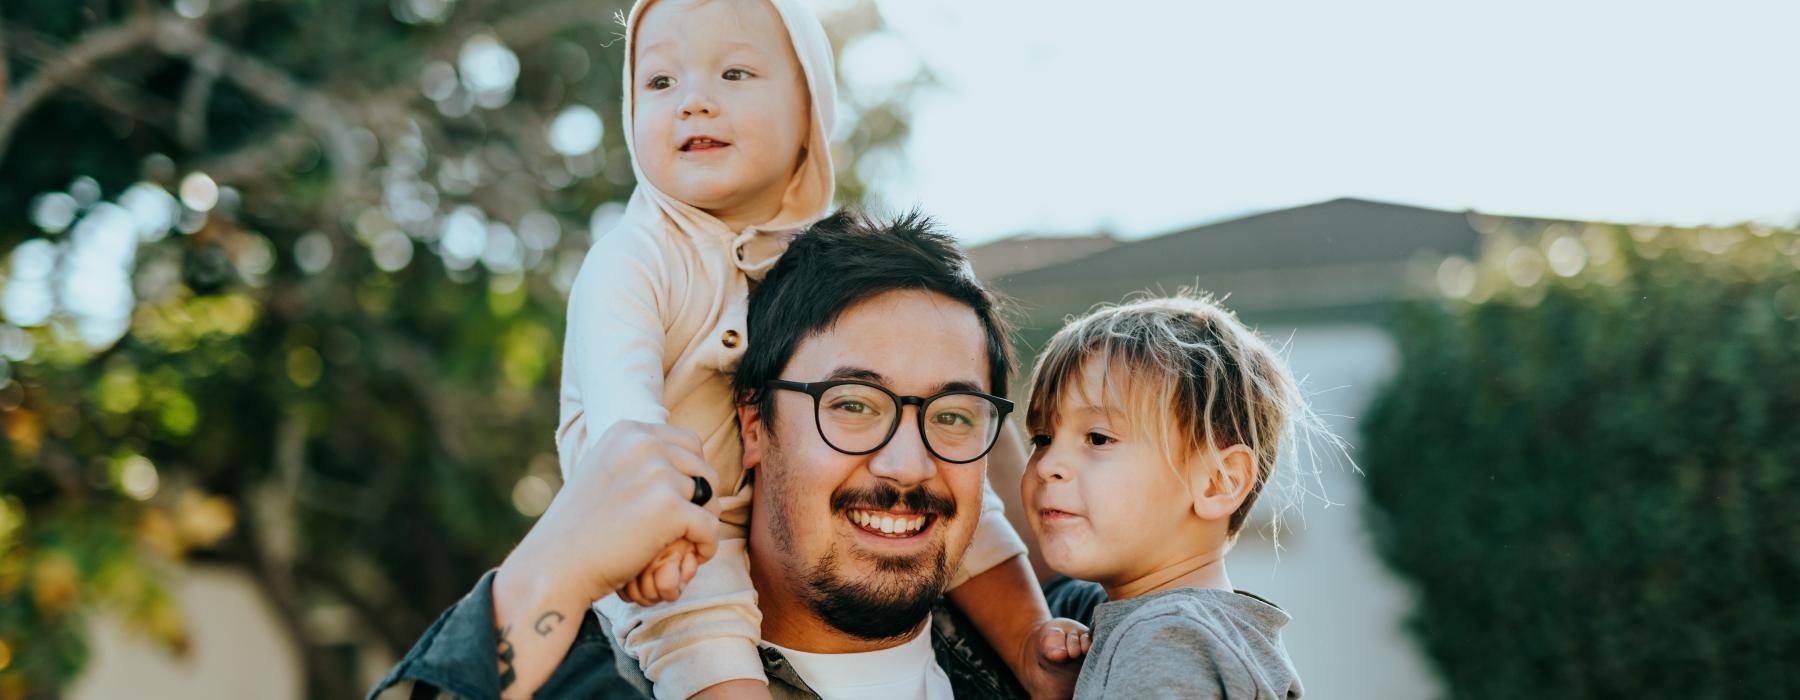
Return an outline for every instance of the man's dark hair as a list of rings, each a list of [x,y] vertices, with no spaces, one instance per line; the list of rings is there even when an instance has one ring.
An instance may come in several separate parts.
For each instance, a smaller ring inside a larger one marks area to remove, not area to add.
[[[919,290],[941,294],[964,304],[974,311],[986,333],[990,393],[1004,398],[1012,360],[1007,325],[1001,315],[999,298],[976,279],[961,248],[928,218],[915,210],[883,223],[844,208],[795,236],[784,255],[749,296],[747,314],[748,345],[734,376],[734,392],[742,403],[758,403],[765,424],[773,424],[773,402],[765,384],[779,377],[802,341],[830,327],[845,310],[858,302],[894,290]],[[813,382],[819,377],[789,378]]]

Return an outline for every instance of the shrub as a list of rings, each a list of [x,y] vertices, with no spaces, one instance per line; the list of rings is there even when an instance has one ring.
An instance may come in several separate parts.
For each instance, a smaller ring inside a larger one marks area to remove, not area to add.
[[[1380,554],[1420,595],[1410,627],[1456,698],[1655,697],[1800,697],[1800,675],[1790,671],[1800,649],[1800,234],[1762,229],[1675,231],[1592,227],[1578,234],[1558,226],[1522,241],[1502,233],[1478,262],[1446,261],[1438,281],[1456,296],[1408,303],[1398,317],[1401,369],[1374,406],[1364,437],[1370,516]]]

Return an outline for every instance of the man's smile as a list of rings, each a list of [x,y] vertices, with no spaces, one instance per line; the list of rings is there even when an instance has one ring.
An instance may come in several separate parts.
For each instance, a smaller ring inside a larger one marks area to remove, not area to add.
[[[906,539],[922,534],[937,517],[929,514],[853,509],[846,512],[847,518],[862,531],[890,539]]]

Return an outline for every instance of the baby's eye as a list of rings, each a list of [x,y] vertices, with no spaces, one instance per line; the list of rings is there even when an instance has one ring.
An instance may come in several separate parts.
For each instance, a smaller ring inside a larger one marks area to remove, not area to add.
[[[740,68],[730,68],[723,72],[722,77],[727,80],[738,81],[747,79],[752,76],[747,70]]]
[[[1116,439],[1110,436],[1096,432],[1089,432],[1086,436],[1089,443],[1093,446],[1098,447],[1102,447],[1108,444],[1116,441]]]
[[[1047,434],[1035,434],[1030,437],[1031,444],[1036,448],[1043,448],[1049,446],[1051,442],[1051,436]]]
[[[646,86],[652,90],[658,90],[665,89],[672,84],[672,80],[667,76],[658,75],[651,78],[647,81]]]

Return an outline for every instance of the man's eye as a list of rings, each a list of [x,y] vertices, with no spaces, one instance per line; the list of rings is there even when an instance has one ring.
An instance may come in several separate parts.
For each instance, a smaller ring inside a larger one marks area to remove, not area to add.
[[[1097,432],[1089,432],[1086,437],[1089,443],[1094,446],[1101,447],[1117,440],[1111,437]]]
[[[948,412],[940,412],[933,417],[934,422],[940,425],[951,426],[965,426],[972,425],[972,421],[966,416],[960,413]]]
[[[733,68],[725,70],[722,75],[723,79],[735,81],[748,79],[751,75],[748,71],[740,68]]]
[[[838,411],[855,414],[864,414],[872,412],[872,408],[864,402],[852,400],[847,400],[836,403],[831,407]]]
[[[659,90],[667,88],[672,84],[672,80],[668,77],[659,75],[651,78],[645,85],[652,90]]]

